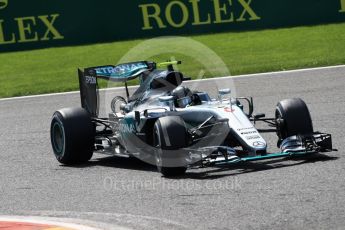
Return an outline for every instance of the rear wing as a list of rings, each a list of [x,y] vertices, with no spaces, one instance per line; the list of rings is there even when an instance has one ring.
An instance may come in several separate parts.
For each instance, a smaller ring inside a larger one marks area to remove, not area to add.
[[[98,81],[99,78],[111,81],[118,82],[126,82],[130,80],[134,79],[140,75],[144,72],[152,69],[152,68],[156,66],[149,62],[141,61],[142,62],[137,62],[121,64],[116,66],[112,65],[100,66],[85,68],[84,70],[78,69],[79,83],[80,88],[81,106],[90,113],[93,117],[98,117],[99,111],[99,104]]]
[[[93,68],[90,68],[95,70],[96,77],[112,81],[121,82],[125,82],[136,78],[144,72],[150,70],[152,70],[154,66],[153,64],[148,62],[143,61],[141,62],[137,62],[121,64],[116,66],[110,65],[106,66],[92,67]]]
[[[161,63],[157,63],[144,61],[138,61],[140,62],[135,62],[116,65],[117,66],[112,65],[100,66],[85,68],[84,70],[78,69],[81,102],[81,106],[86,110],[94,117],[98,117],[99,111],[98,79],[101,78],[109,81],[120,82],[124,82],[126,87],[127,97],[128,95],[127,81],[134,79],[142,75],[142,73],[156,69],[157,67],[161,67],[166,66],[172,68],[172,64],[179,64],[182,62],[176,61],[170,61]]]

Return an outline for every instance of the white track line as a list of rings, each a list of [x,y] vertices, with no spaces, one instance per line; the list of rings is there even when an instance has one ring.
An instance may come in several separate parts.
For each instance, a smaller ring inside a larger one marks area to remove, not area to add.
[[[83,225],[74,223],[68,223],[60,221],[56,218],[41,217],[29,216],[0,216],[0,221],[9,222],[21,222],[33,224],[51,225],[53,226],[66,228],[70,229],[81,230],[101,230],[98,228],[96,228]],[[115,228],[114,226],[114,229],[128,229],[126,228],[117,227]]]
[[[82,230],[103,230],[105,229],[96,228],[80,224],[78,223],[82,222],[86,222],[85,221],[77,219],[55,218],[51,217],[29,216],[0,216],[0,223],[1,221],[8,222],[21,222],[33,224],[52,225],[52,226],[61,227],[69,229]],[[109,229],[116,230],[129,230],[129,228],[122,227],[120,226],[112,225]],[[96,222],[92,223],[95,224],[99,224]]]
[[[221,80],[219,79],[235,78],[254,77],[267,76],[279,74],[285,74],[292,73],[305,72],[312,71],[325,70],[339,68],[345,68],[345,65],[337,65],[335,66],[318,67],[312,68],[308,68],[291,70],[281,71],[268,72],[252,74],[239,75],[233,76],[221,77],[211,78],[192,80],[193,82],[204,81]],[[36,95],[7,98],[0,99],[0,103],[2,101],[7,101],[25,99],[54,96],[78,94],[81,93],[78,91],[73,91],[69,92],[55,93]],[[113,90],[124,89],[121,87],[118,87],[114,88],[100,89],[100,91],[104,91]],[[138,86],[136,86],[131,86],[128,88],[134,88]]]

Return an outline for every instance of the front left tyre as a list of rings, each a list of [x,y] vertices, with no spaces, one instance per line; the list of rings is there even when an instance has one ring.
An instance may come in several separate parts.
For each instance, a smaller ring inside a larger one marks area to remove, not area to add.
[[[313,126],[312,121],[309,110],[306,104],[302,99],[298,98],[293,98],[291,99],[286,99],[279,102],[276,107],[275,116],[275,121],[277,129],[277,135],[279,139],[278,142],[278,148],[281,142],[285,139],[292,136],[297,135],[313,134]]]
[[[154,135],[153,139],[155,150],[156,163],[158,171],[166,177],[175,177],[184,175],[187,169],[186,155],[183,148],[187,147],[187,132],[186,125],[184,121],[181,117],[177,116],[168,116],[159,118],[155,123],[153,131]]]
[[[94,149],[95,135],[95,127],[91,119],[90,115],[85,109],[81,108],[65,108],[55,112],[52,118],[50,132],[52,148],[55,156],[58,161],[63,164],[70,165],[84,163],[90,160],[93,154]]]

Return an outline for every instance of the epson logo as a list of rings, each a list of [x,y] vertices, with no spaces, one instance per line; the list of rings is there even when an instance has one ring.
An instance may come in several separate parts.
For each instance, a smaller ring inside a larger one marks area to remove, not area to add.
[[[89,76],[85,76],[85,80],[87,84],[92,84],[92,85],[97,83],[96,78],[97,77]]]

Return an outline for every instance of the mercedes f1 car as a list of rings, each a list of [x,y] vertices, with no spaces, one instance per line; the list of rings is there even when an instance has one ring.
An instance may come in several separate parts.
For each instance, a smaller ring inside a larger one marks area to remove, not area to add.
[[[58,161],[63,164],[78,164],[90,160],[94,152],[109,154],[126,157],[133,156],[157,166],[159,172],[166,176],[176,176],[184,174],[189,167],[219,165],[261,160],[281,157],[302,156],[315,153],[331,151],[332,147],[331,135],[326,133],[314,132],[310,113],[304,101],[298,98],[288,99],[279,102],[276,107],[274,118],[266,118],[264,114],[253,114],[254,107],[252,98],[232,98],[230,89],[220,89],[214,99],[206,92],[191,90],[182,82],[191,79],[185,77],[181,72],[175,71],[173,66],[181,63],[176,61],[157,63],[145,61],[124,64],[94,67],[78,70],[79,78],[81,102],[81,108],[65,108],[54,112],[51,123],[51,142],[54,154]],[[99,114],[100,102],[98,88],[98,79],[124,83],[124,90],[127,98],[117,95],[109,100],[109,113],[102,118]],[[269,153],[265,139],[260,135],[264,132],[276,132],[278,146],[281,151],[277,153]],[[140,85],[131,96],[126,82],[134,79],[139,79]],[[265,129],[257,129],[255,125],[259,122],[265,123],[269,126]]]

